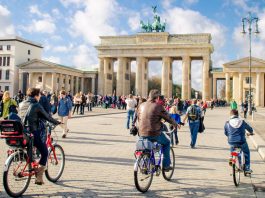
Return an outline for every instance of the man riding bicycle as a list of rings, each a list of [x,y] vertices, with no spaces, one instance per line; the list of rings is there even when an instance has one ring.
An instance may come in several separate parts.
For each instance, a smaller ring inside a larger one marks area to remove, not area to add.
[[[245,172],[249,174],[253,172],[252,171],[250,168],[250,152],[245,136],[245,130],[246,130],[252,135],[253,135],[253,131],[252,127],[247,124],[244,120],[240,119],[238,114],[238,110],[234,109],[230,111],[230,120],[225,123],[224,130],[225,134],[228,138],[228,143],[230,144],[230,148],[231,152],[236,148],[238,147],[241,148],[244,154],[245,158]]]
[[[172,170],[172,167],[170,167],[171,162],[170,161],[170,141],[169,137],[162,132],[161,128],[162,126],[161,119],[163,119],[171,124],[176,128],[177,124],[174,119],[172,119],[163,106],[159,104],[158,103],[159,98],[160,94],[158,90],[151,90],[149,94],[149,98],[146,102],[141,104],[137,110],[137,119],[139,131],[139,136],[145,138],[146,138],[151,141],[156,141],[160,144],[163,145],[163,151],[164,155],[163,162],[163,167],[164,171],[168,171]]]
[[[28,88],[27,93],[28,99],[20,103],[20,109],[19,114],[24,123],[23,124],[29,128],[30,133],[32,133],[34,137],[33,139],[34,143],[34,146],[37,148],[41,155],[40,161],[39,162],[40,166],[36,172],[36,177],[35,184],[41,185],[44,184],[43,179],[43,173],[44,173],[48,155],[48,150],[45,142],[43,142],[42,131],[46,129],[42,125],[40,121],[42,118],[42,120],[46,120],[56,125],[60,124],[60,122],[52,118],[44,109],[39,102],[40,98],[40,90],[36,88]],[[30,157],[31,162],[32,160],[32,150],[31,146],[28,146],[28,153]]]

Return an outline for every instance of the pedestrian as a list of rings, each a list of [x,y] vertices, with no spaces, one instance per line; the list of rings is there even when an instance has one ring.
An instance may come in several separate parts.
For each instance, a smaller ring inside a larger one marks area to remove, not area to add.
[[[232,110],[237,110],[237,104],[235,100],[233,99],[230,104],[231,111]]]
[[[183,124],[188,119],[189,126],[191,135],[191,141],[190,145],[192,149],[194,149],[196,144],[197,136],[199,129],[200,122],[201,110],[199,106],[197,106],[197,99],[193,99],[192,104],[192,105],[188,107],[186,114],[183,120]]]
[[[127,111],[127,121],[126,125],[127,129],[129,129],[130,119],[130,117],[133,123],[133,118],[135,111],[135,107],[136,109],[137,103],[135,99],[134,99],[132,94],[129,94],[129,95],[128,99],[126,99],[127,109],[126,107]]]
[[[87,103],[88,111],[92,111],[93,98],[93,94],[90,92],[88,92],[87,97],[87,102],[86,100]]]
[[[9,91],[5,91],[3,95],[2,100],[0,104],[0,110],[1,108],[0,117],[3,119],[7,119],[10,113],[17,113],[17,106],[18,108],[17,102],[13,99],[11,99],[10,94],[10,92]]]
[[[20,103],[24,100],[24,95],[21,90],[19,90],[17,96],[16,94],[15,99],[18,105]]]
[[[178,113],[177,108],[176,106],[172,106],[169,111],[170,117],[174,119],[178,125],[178,127],[174,129],[172,125],[170,125],[170,130],[174,130],[173,129],[175,130],[170,134],[171,142],[172,146],[174,146],[174,135],[175,137],[175,144],[178,145],[179,143],[178,135],[177,133],[179,128],[180,130],[181,119],[180,115]]]
[[[48,115],[49,114],[50,114],[51,109],[50,104],[50,102],[47,97],[48,94],[46,90],[44,90],[41,92],[41,96],[39,102],[42,106]]]
[[[81,97],[80,110],[80,115],[84,115],[84,109],[86,105],[86,96],[82,93],[84,92],[80,92]]]
[[[247,118],[248,106],[248,101],[246,100],[243,105],[244,118]]]
[[[74,107],[73,114],[74,116],[75,111],[76,111],[78,115],[80,105],[81,103],[81,97],[80,93],[76,93],[75,97],[74,95],[74,101],[73,99],[74,103]]]
[[[58,102],[58,98],[56,94],[54,93],[56,92],[54,92],[51,97],[50,102],[51,112],[52,114],[56,114],[57,112]]]
[[[66,138],[66,136],[69,131],[67,123],[68,123],[68,119],[72,118],[71,117],[72,104],[71,100],[67,97],[66,98],[66,93],[63,89],[60,93],[60,99],[58,105],[58,115],[60,119],[62,124],[60,126],[62,127],[63,131],[63,133],[62,138]]]

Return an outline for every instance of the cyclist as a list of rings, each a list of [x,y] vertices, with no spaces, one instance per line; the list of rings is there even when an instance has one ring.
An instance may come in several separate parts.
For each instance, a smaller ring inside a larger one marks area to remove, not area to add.
[[[230,120],[225,123],[224,130],[225,134],[228,138],[228,144],[229,142],[231,152],[235,149],[233,148],[239,147],[241,148],[244,154],[245,158],[245,172],[250,174],[252,171],[250,168],[250,152],[245,136],[245,130],[246,130],[252,135],[253,135],[253,131],[252,127],[248,125],[245,121],[239,118],[238,110],[234,109],[230,111]]]
[[[149,94],[149,99],[145,102],[141,104],[137,110],[137,120],[139,132],[139,136],[145,138],[146,138],[151,141],[157,141],[158,143],[163,145],[163,151],[164,155],[163,162],[163,167],[164,171],[168,171],[172,170],[170,159],[170,141],[169,137],[162,132],[161,129],[162,126],[161,119],[163,119],[171,124],[176,128],[177,124],[174,119],[172,119],[163,106],[159,104],[158,103],[159,98],[160,94],[158,90],[151,90]]]
[[[56,125],[61,124],[60,122],[52,118],[44,109],[39,102],[41,96],[40,93],[40,89],[34,88],[30,88],[27,90],[27,94],[28,98],[20,104],[20,110],[19,114],[24,123],[24,125],[29,127],[29,131],[33,134],[34,145],[38,150],[41,154],[41,157],[39,163],[39,167],[36,171],[36,177],[35,184],[41,185],[44,184],[43,179],[43,173],[44,173],[48,155],[48,150],[45,142],[42,141],[43,137],[41,137],[41,131],[43,130],[40,125],[40,120],[43,119],[48,121]],[[28,146],[28,154],[30,158],[31,162],[32,160],[32,150],[31,146]],[[28,144],[31,145],[33,144]]]

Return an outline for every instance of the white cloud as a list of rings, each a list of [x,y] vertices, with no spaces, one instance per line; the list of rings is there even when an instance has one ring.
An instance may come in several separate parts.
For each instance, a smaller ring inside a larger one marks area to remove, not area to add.
[[[70,6],[72,4],[78,5],[83,3],[86,1],[82,0],[60,0],[61,3],[66,7]]]
[[[60,64],[61,62],[61,58],[60,57],[50,56],[48,57],[44,57],[44,61],[45,60],[55,63]]]
[[[15,29],[13,25],[11,20],[11,16],[10,16],[11,14],[9,10],[5,7],[1,5],[0,6],[0,28],[1,26],[0,31],[0,36],[12,35],[15,34]]]
[[[97,67],[96,62],[97,64],[97,55],[95,50],[94,47],[89,47],[86,45],[81,45],[77,47],[75,51],[76,52],[73,56],[73,63],[76,68],[89,70]]]
[[[49,14],[45,13],[42,13],[39,9],[37,5],[33,5],[29,7],[29,10],[31,14],[34,14],[38,16],[38,17],[45,18],[49,18],[50,19],[51,18]]]
[[[81,36],[89,43],[94,45],[100,42],[99,36],[104,35],[116,35],[117,31],[114,26],[110,25],[115,19],[117,15],[117,11],[119,6],[116,2],[117,1],[109,0],[99,0],[95,1],[89,0],[91,1],[86,1],[84,11],[78,10],[80,11],[77,11],[72,19],[72,22],[71,29],[75,36]]]
[[[132,31],[135,31],[139,29],[140,27],[140,22],[139,24],[140,20],[140,15],[138,12],[133,14],[129,17],[128,22],[128,23]]]
[[[185,0],[183,1],[187,4],[191,4],[189,5],[193,4],[198,3],[199,0]]]
[[[43,19],[41,20],[33,20],[31,25],[28,25],[30,26],[24,28],[25,31],[32,32],[46,33],[51,34],[55,32],[56,28],[55,24],[51,21],[49,19],[45,20],[47,19]]]
[[[58,53],[62,52],[63,53],[67,52],[72,48],[68,48],[67,46],[57,46],[53,48],[54,53],[55,52],[60,52]]]

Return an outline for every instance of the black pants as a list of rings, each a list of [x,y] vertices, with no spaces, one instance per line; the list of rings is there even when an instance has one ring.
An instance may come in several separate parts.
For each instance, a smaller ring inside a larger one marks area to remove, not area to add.
[[[88,111],[92,111],[92,103],[90,102],[86,105],[88,105]]]
[[[247,118],[247,111],[244,111],[244,118]]]
[[[80,106],[80,114],[84,114],[85,103],[82,103]]]
[[[80,104],[75,104],[74,106],[73,115],[75,112],[76,109],[77,111],[77,115],[79,111]]]

